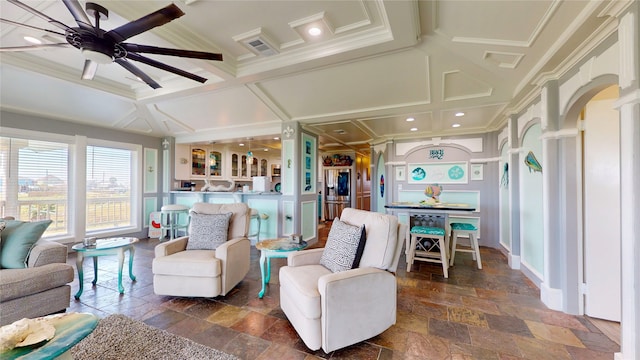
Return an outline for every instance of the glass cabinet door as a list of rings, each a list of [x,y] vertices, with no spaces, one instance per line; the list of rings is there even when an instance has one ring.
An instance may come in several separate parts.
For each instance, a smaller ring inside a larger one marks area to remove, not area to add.
[[[267,160],[266,159],[262,159],[260,162],[260,176],[267,176],[268,170]]]
[[[222,153],[217,151],[210,151],[209,154],[209,174],[212,176],[222,176]]]
[[[199,148],[192,148],[191,153],[191,164],[192,162],[191,175],[194,176],[204,176],[206,169],[206,156],[207,152],[203,149]]]
[[[247,164],[246,159],[247,161],[247,157],[246,155],[242,155],[241,160],[241,176],[242,178],[246,178],[247,176]]]
[[[259,161],[258,159],[254,157],[253,159],[253,163],[251,165],[251,177],[258,176],[258,165]]]
[[[232,154],[231,157],[231,177],[238,177],[239,175],[239,168],[238,164],[239,158],[238,154]]]

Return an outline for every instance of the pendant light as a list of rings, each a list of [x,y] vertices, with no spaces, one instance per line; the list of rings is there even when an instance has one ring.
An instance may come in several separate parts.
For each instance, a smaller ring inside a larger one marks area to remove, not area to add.
[[[251,142],[252,138],[248,138],[249,142],[248,152],[247,153],[246,162],[248,165],[252,165],[254,161],[254,158],[253,153],[251,150]]]

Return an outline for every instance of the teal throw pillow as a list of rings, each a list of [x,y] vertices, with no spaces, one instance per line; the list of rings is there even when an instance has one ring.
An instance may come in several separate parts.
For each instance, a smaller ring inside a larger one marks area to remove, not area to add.
[[[32,247],[41,237],[52,221],[48,220],[32,222],[24,222],[15,220],[5,221],[5,228],[1,233],[0,267],[4,269],[9,269],[26,268],[26,260]]]

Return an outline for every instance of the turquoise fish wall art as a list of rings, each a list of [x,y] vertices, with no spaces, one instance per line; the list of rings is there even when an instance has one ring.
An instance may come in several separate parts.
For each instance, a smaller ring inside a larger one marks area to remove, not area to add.
[[[525,165],[528,167],[530,172],[542,172],[542,167],[541,165],[536,158],[532,151],[530,151],[527,155],[524,160]]]
[[[504,163],[503,168],[503,173],[501,179],[501,186],[502,186],[506,188],[508,187],[509,180],[508,169],[509,165],[508,163]]]

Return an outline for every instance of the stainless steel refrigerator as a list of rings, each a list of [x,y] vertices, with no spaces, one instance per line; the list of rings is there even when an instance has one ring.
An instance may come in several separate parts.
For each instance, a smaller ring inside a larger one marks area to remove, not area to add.
[[[351,168],[341,168],[339,169],[325,168],[324,173],[324,187],[325,219],[332,220],[336,217],[339,217],[342,211],[346,207],[351,207],[351,192],[352,170]]]

